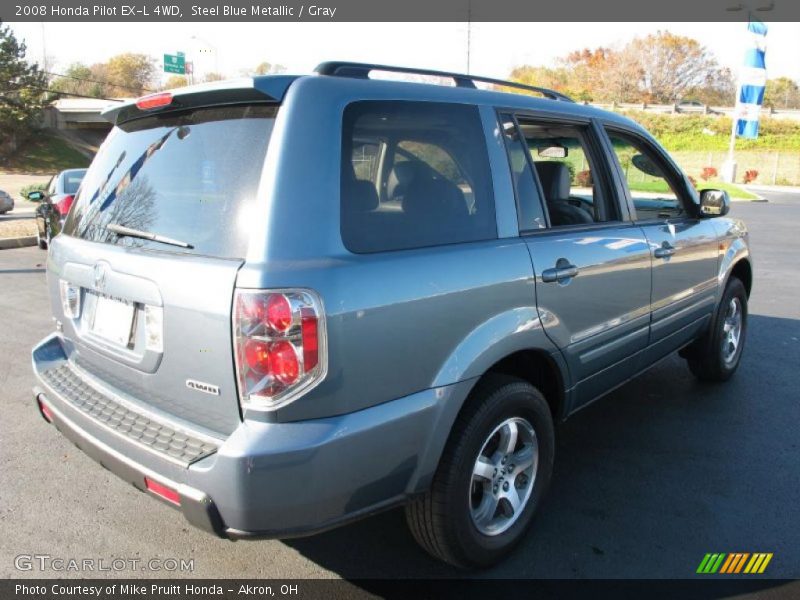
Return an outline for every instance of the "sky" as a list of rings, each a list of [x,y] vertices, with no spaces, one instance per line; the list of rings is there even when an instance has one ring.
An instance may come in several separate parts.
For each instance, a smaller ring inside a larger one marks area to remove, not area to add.
[[[90,64],[103,61],[122,52],[145,53],[160,60],[164,53],[185,52],[188,60],[194,59],[196,72],[219,71],[230,77],[240,75],[264,61],[281,64],[292,74],[309,73],[318,63],[328,60],[349,60],[467,72],[467,23],[146,23],[13,23],[8,23],[16,35],[27,42],[30,59],[41,61],[44,40],[50,71],[59,72],[75,61]],[[737,72],[742,61],[746,40],[746,25],[742,23],[472,23],[470,29],[470,73],[505,79],[513,67],[525,64],[548,65],[571,51],[589,47],[622,45],[634,37],[662,30],[696,38],[714,53],[721,64]],[[768,23],[767,69],[769,78],[786,76],[800,82],[800,23]]]

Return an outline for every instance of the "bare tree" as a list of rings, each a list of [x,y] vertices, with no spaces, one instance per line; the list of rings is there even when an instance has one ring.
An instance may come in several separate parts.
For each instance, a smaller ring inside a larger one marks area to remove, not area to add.
[[[620,67],[625,76],[638,75],[637,85],[643,101],[662,103],[678,102],[693,90],[718,86],[721,79],[725,79],[725,73],[720,67],[716,59],[710,51],[696,40],[664,31],[660,31],[654,34],[632,40],[620,53],[621,62]]]

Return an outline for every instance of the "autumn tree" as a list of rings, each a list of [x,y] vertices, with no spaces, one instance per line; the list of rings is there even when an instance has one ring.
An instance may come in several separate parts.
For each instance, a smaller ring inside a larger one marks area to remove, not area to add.
[[[658,31],[657,33],[634,39],[623,48],[622,55],[627,58],[627,64],[637,66],[638,75],[637,84],[643,101],[658,103],[670,103],[679,101],[691,91],[704,88],[714,88],[724,84],[726,77],[730,81],[730,74],[722,70],[713,54],[696,40],[688,37],[676,35],[666,31]]]
[[[563,68],[552,68],[537,66],[523,65],[512,70],[509,79],[523,84],[551,89],[561,92],[565,92],[568,84],[568,75]]]
[[[284,66],[276,63],[272,63],[264,61],[257,65],[251,74],[257,75],[278,74],[283,73],[287,70]]]
[[[148,92],[154,88],[157,72],[155,60],[145,55],[128,53],[115,56],[105,63],[98,63],[88,66],[82,63],[74,63],[67,67],[61,75],[54,78],[50,87],[63,93],[102,98],[114,98],[138,96]]]
[[[153,58],[143,54],[125,53],[112,57],[104,66],[104,80],[108,82],[107,87],[107,93],[112,96],[140,95],[152,90],[157,73],[156,62]]]
[[[26,60],[26,44],[18,41],[11,30],[0,22],[0,152],[10,152],[15,150],[17,143],[27,136],[37,126],[41,113],[49,98],[45,92],[47,87],[46,77],[37,64],[30,65]]]
[[[668,103],[676,102],[688,96],[712,104],[732,103],[735,89],[730,71],[721,67],[711,53],[694,39],[661,31],[644,37],[635,38],[623,47],[584,49],[573,52],[555,62],[555,67],[521,66],[512,71],[511,78],[519,81],[552,88],[567,94],[578,100]]]
[[[68,95],[72,94],[80,96],[103,97],[106,93],[104,82],[98,81],[91,67],[79,62],[75,62],[67,67],[60,76],[55,77],[51,83],[51,89],[61,92]]]
[[[601,47],[594,50],[586,48],[572,52],[558,62],[560,68],[566,71],[565,76],[569,83],[567,93],[576,99],[583,100],[604,99],[604,92],[608,86],[609,63],[613,54],[610,49]]]
[[[182,75],[171,75],[166,81],[164,85],[164,89],[174,89],[184,87],[188,85],[188,81],[186,76]]]
[[[776,108],[800,108],[800,88],[797,82],[787,77],[782,77],[768,80],[766,84],[764,99],[764,105]]]

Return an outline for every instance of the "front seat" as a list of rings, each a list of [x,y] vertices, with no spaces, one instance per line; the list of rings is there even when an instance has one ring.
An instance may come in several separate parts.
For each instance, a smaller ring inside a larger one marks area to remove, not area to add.
[[[547,205],[551,223],[553,226],[593,223],[594,219],[589,212],[568,202],[570,194],[570,171],[564,163],[556,161],[544,161],[535,163],[536,170],[541,183]]]

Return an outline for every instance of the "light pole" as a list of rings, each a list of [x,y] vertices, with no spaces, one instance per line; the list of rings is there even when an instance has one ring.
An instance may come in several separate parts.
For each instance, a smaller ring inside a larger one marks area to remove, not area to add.
[[[218,51],[215,45],[210,42],[206,39],[202,37],[196,35],[192,35],[191,39],[201,42],[207,46],[213,52],[214,58],[214,69],[215,73],[219,74],[219,58]]]
[[[471,35],[472,17],[471,13],[472,9],[472,1],[468,0],[467,11],[467,27],[466,62],[466,73],[470,75],[471,63]]]

